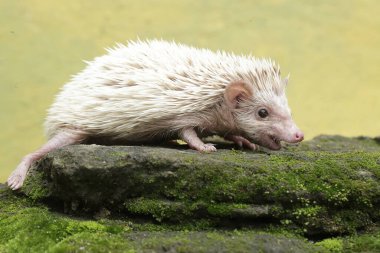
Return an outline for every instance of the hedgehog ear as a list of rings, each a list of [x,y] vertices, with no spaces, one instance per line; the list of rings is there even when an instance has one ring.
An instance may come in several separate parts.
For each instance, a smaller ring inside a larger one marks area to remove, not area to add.
[[[252,92],[250,88],[246,83],[242,82],[234,82],[227,86],[227,87],[225,91],[224,97],[226,101],[228,106],[232,108],[236,108],[241,100],[247,99],[252,96]]]
[[[284,79],[283,82],[285,87],[286,85],[287,87],[289,80],[290,76],[290,72]]]

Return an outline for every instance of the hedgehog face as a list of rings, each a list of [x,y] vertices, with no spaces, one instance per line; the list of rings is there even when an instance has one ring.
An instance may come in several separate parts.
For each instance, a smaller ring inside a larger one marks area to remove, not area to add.
[[[281,148],[281,141],[292,143],[296,143],[302,141],[304,136],[292,119],[291,114],[285,94],[284,89],[280,92],[273,92],[270,90],[265,90],[254,92],[245,90],[250,86],[240,84],[235,86],[236,86],[233,98],[235,99],[236,103],[231,103],[232,99],[230,102],[230,106],[232,106],[237,128],[240,130],[242,136],[243,136],[257,144],[273,150],[277,150]]]

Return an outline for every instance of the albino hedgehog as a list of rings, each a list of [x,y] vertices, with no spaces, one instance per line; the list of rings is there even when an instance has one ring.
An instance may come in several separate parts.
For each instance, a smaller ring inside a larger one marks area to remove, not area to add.
[[[31,164],[52,150],[71,144],[94,142],[99,143],[149,143],[173,139],[182,139],[193,149],[203,152],[217,151],[213,144],[204,144],[200,137],[218,135],[239,145],[254,150],[257,144],[276,151],[281,148],[280,141],[295,143],[303,140],[303,134],[293,122],[285,94],[286,79],[281,79],[279,67],[270,60],[251,57],[238,56],[221,51],[216,52],[158,40],[129,42],[127,46],[119,44],[114,49],[108,49],[108,54],[94,59],[87,67],[64,86],[49,110],[45,125],[49,141],[38,150],[25,156],[6,182],[14,190],[21,187]]]

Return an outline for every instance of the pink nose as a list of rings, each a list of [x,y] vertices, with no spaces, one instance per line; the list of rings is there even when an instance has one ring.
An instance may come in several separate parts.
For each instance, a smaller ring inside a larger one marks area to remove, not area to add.
[[[294,136],[295,141],[299,142],[303,140],[304,139],[304,135],[303,132],[299,131],[297,131]]]

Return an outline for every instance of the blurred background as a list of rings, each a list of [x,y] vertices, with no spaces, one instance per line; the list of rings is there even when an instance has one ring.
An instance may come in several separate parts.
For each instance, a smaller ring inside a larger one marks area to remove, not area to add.
[[[367,135],[372,136],[380,135],[380,1],[374,0],[351,1],[343,0],[298,1],[294,0],[242,0],[238,1],[222,0],[205,0],[201,1],[187,0],[128,1],[124,0],[68,0],[62,1],[28,0],[23,1],[0,0],[0,122],[2,128],[0,132],[0,182],[4,182],[23,156],[37,148],[45,142],[43,124],[46,111],[60,88],[71,76],[84,68],[83,60],[90,60],[105,53],[104,48],[132,39],[161,38],[215,50],[220,49],[232,52],[272,58],[280,64],[284,76],[291,72],[288,98],[295,120],[308,139],[320,134],[337,134],[349,136]]]

